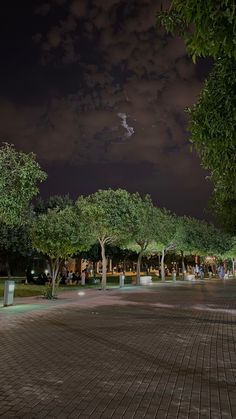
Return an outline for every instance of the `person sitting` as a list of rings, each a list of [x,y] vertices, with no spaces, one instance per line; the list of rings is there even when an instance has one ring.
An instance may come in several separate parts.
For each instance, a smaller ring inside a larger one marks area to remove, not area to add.
[[[52,282],[52,278],[50,274],[51,273],[47,273],[47,282],[50,283]]]
[[[74,284],[78,284],[78,281],[79,279],[77,274],[79,273],[75,272],[77,273],[74,272],[72,276],[72,283]]]
[[[204,279],[204,266],[201,264],[199,268],[200,279]]]

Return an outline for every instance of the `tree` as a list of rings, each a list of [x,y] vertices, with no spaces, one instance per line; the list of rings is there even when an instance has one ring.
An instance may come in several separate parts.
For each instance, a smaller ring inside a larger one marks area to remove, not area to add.
[[[33,219],[31,229],[31,235],[32,243],[34,248],[48,257],[52,279],[52,297],[55,297],[55,289],[57,277],[60,269],[65,259],[80,250],[84,250],[88,248],[90,244],[87,232],[86,225],[82,225],[78,217],[77,211],[72,207],[67,207],[61,210],[57,209],[50,209],[47,213],[41,214]]]
[[[135,259],[136,261],[136,252],[131,251],[127,251],[127,249],[119,247],[120,246],[111,246],[107,245],[106,248],[106,257],[112,260],[113,264],[119,264],[117,265],[123,264],[123,267],[130,260],[134,261]],[[80,253],[81,258],[88,260],[94,263],[95,263],[101,260],[101,250],[100,245],[97,241],[97,243],[93,244],[89,250]]]
[[[0,223],[0,235],[1,239],[0,244],[0,254],[5,264],[9,279],[11,275],[11,261],[12,257],[16,257],[18,255],[26,256],[28,252],[32,249],[32,246],[29,233],[29,223],[13,228],[3,223]]]
[[[219,1],[211,0],[173,0],[169,10],[160,12],[157,17],[157,22],[165,27],[169,32],[182,36],[186,43],[187,49],[194,62],[199,57],[212,57],[215,61],[214,68],[205,84],[203,91],[196,105],[189,109],[190,122],[189,126],[191,134],[190,140],[201,159],[204,167],[210,171],[210,177],[215,186],[211,207],[222,224],[223,228],[234,234],[236,227],[236,142],[235,129],[236,107],[235,99],[236,83],[236,20],[235,5],[232,0],[223,0]]]
[[[233,60],[236,60],[236,30],[235,26],[236,20],[234,1],[230,0],[173,0],[169,9],[165,11],[161,10],[157,16],[157,23],[165,27],[167,31],[173,34],[182,36],[184,38],[188,52],[192,57],[194,62],[197,57],[212,57],[216,59],[221,56],[225,56]]]
[[[90,234],[93,238],[94,243],[99,242],[101,248],[102,266],[102,289],[106,289],[106,272],[107,270],[106,245],[113,245],[123,243],[127,238],[129,225],[131,222],[130,212],[132,211],[131,204],[130,195],[127,191],[120,189],[115,190],[109,189],[107,190],[99,190],[95,193],[86,197],[80,197],[76,203],[84,223],[87,223],[90,229]]]
[[[165,267],[164,262],[166,253],[171,250],[175,249],[175,237],[178,219],[176,216],[169,211],[165,209],[161,209],[157,208],[156,211],[156,218],[157,222],[156,233],[156,238],[155,238],[157,246],[157,250],[161,251],[161,277],[163,282],[165,279]]]
[[[130,217],[129,223],[127,227],[127,238],[132,240],[130,242],[126,243],[125,247],[129,249],[138,253],[137,268],[137,284],[140,284],[140,279],[141,263],[143,255],[149,251],[153,250],[151,248],[153,243],[156,236],[156,212],[151,199],[150,196],[147,195],[142,199],[138,193],[130,195],[130,200],[133,202],[130,205]]]
[[[234,237],[231,237],[228,243],[229,244],[228,248],[222,256],[223,259],[230,259],[232,264],[232,268],[233,276],[235,276],[235,272],[236,258],[236,236],[232,236]]]
[[[63,196],[58,195],[50,196],[47,200],[43,200],[41,196],[38,198],[33,206],[33,212],[36,214],[40,214],[45,213],[50,209],[55,209],[55,208],[59,209],[63,209],[69,206],[73,206],[73,201],[69,196],[68,194]]]
[[[228,236],[214,226],[204,221],[199,220],[189,217],[183,216],[185,217],[179,217],[175,238],[176,250],[179,251],[182,257],[182,271],[185,272],[184,256],[188,255],[209,256],[220,256],[228,247]]]
[[[178,223],[175,237],[176,251],[181,254],[182,268],[183,275],[185,275],[186,270],[185,261],[185,255],[196,255],[200,256],[207,254],[207,241],[208,227],[207,223],[200,221],[190,217],[185,216],[183,217],[178,217]],[[208,250],[208,254],[210,254],[210,250]]]
[[[219,59],[212,73],[206,82],[202,93],[198,101],[188,112],[190,116],[190,123],[189,127],[191,134],[190,140],[201,159],[204,168],[210,170],[210,178],[213,182],[215,186],[211,205],[217,217],[223,227],[233,234],[236,230],[236,137],[235,130],[236,110],[235,95],[231,93],[236,91],[236,62],[231,62],[226,59]]]
[[[38,183],[46,179],[46,174],[41,169],[39,165],[36,161],[33,153],[26,154],[26,153],[16,151],[13,145],[5,144],[0,149],[0,221],[8,225],[13,226],[19,225],[24,222],[30,201],[38,192]]]

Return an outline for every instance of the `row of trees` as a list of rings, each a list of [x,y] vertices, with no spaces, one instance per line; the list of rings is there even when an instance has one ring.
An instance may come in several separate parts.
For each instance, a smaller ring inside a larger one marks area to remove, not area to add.
[[[235,258],[235,240],[208,223],[188,217],[178,217],[166,210],[155,206],[148,195],[142,198],[137,192],[132,194],[125,190],[100,190],[95,193],[85,197],[81,196],[74,202],[67,197],[51,197],[46,204],[41,200],[33,207],[29,205],[32,198],[37,193],[37,183],[43,180],[46,176],[35,161],[35,156],[17,152],[13,147],[7,144],[1,149],[0,156],[1,186],[0,203],[0,226],[2,230],[2,235],[1,249],[16,251],[17,247],[22,248],[33,248],[47,256],[50,263],[54,295],[56,280],[61,266],[68,257],[87,250],[95,243],[99,243],[101,249],[102,267],[102,288],[106,288],[106,245],[118,246],[124,249],[134,250],[137,254],[137,283],[140,283],[140,268],[143,255],[162,253],[161,264],[162,279],[165,279],[164,263],[167,252],[171,250],[181,253],[184,273],[184,256],[188,254],[228,256]]]

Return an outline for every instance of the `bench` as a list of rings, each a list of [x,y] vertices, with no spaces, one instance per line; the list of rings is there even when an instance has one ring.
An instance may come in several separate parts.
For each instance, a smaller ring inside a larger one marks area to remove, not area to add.
[[[143,276],[141,277],[140,278],[140,285],[148,285],[152,284],[152,277],[150,276]]]
[[[195,275],[191,274],[186,274],[185,278],[187,278],[185,279],[191,281],[195,280]]]

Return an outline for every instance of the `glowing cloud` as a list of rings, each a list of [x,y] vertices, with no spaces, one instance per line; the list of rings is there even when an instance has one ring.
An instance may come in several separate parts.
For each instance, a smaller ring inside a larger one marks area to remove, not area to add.
[[[121,124],[125,129],[126,131],[125,136],[128,137],[132,136],[134,133],[135,132],[133,127],[129,126],[127,123],[127,115],[124,113],[118,113],[117,115],[120,119],[121,117]]]

